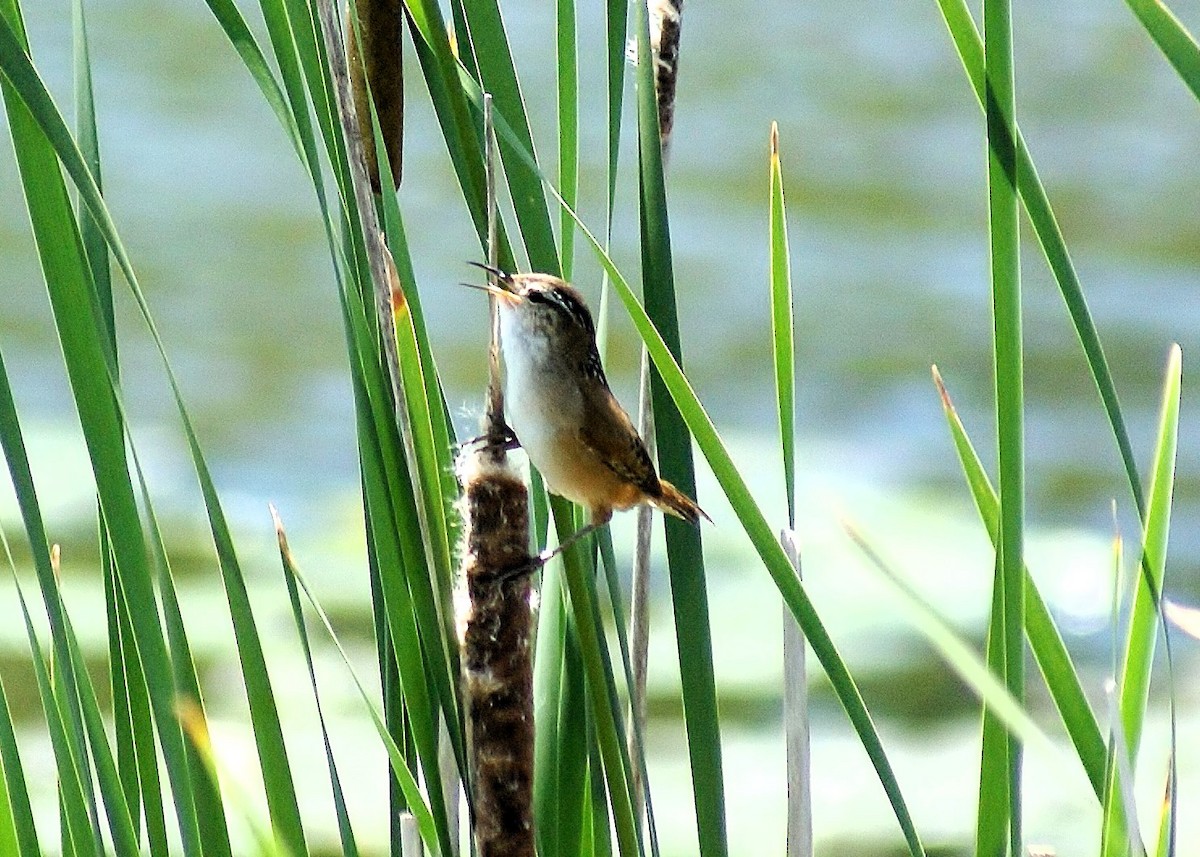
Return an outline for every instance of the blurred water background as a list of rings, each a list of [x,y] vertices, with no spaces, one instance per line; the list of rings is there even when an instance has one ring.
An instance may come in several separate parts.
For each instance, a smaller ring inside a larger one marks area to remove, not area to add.
[[[896,612],[887,586],[866,570],[839,530],[840,515],[859,522],[905,575],[973,640],[982,638],[993,561],[959,472],[928,370],[937,362],[986,463],[993,461],[983,122],[932,0],[879,5],[768,0],[754,5],[690,3],[684,16],[681,81],[668,185],[686,367],[770,514],[783,523],[767,310],[766,159],[769,122],[779,121],[788,194],[797,320],[802,531],[808,586],[866,693],[927,844],[962,854],[972,835],[978,746],[976,703]],[[88,5],[106,189],[235,525],[300,769],[305,811],[335,842],[294,631],[290,628],[266,502],[279,506],[297,555],[367,672],[373,657],[359,506],[352,403],[328,253],[308,183],[277,125],[201,0],[108,0]],[[1200,601],[1200,403],[1186,382],[1200,338],[1199,107],[1118,0],[1031,0],[1015,12],[1019,120],[1049,191],[1107,350],[1141,464],[1148,462],[1165,356],[1171,341],[1183,345],[1186,373],[1168,587],[1182,601]],[[1113,500],[1132,563],[1137,533],[1115,446],[1057,289],[1028,233],[1024,255],[1028,416],[1030,563],[1062,623],[1102,718],[1111,638]],[[89,474],[24,213],[14,159],[0,155],[0,335],[55,539],[63,543],[67,595],[81,636],[99,649],[103,626]],[[710,479],[702,473],[700,499],[718,523],[706,532],[725,739],[731,838],[734,854],[777,853],[783,847],[779,601]],[[135,433],[168,534],[222,752],[232,773],[255,768],[225,610],[186,453],[156,355],[119,286],[123,380]],[[410,66],[402,203],[433,342],[461,434],[475,433],[485,374],[485,305],[456,284],[479,254],[414,62]],[[896,854],[900,836],[862,750],[814,668],[814,792],[818,840],[826,854]],[[666,854],[689,854],[690,803],[668,601],[660,599],[652,650],[651,771]],[[1054,751],[1033,749],[1028,767],[1029,838],[1069,855],[1094,853],[1099,818],[1082,775]],[[360,833],[377,850],[384,841],[383,761],[341,669],[320,650],[340,750],[360,787],[351,798]],[[555,150],[553,20],[545,4],[511,0],[504,8],[541,154],[551,164]],[[605,181],[601,8],[581,3],[582,213],[601,225]],[[66,0],[36,0],[25,7],[36,59],[61,105],[70,105],[70,20]],[[0,662],[31,757],[49,763],[33,689],[20,690],[28,656],[10,595],[2,595]],[[1178,691],[1184,710],[1180,763],[1185,808],[1200,795],[1196,645],[1181,644]],[[626,320],[614,314],[609,359],[614,386],[632,408],[638,343]],[[626,147],[614,256],[627,271],[637,270],[632,148]],[[1158,689],[1141,769],[1146,810],[1153,810],[1163,777],[1165,709]],[[1063,732],[1031,671],[1031,706],[1056,742]],[[596,302],[600,278],[585,249],[578,253],[577,282]],[[1182,812],[1181,854],[1200,840],[1200,818]],[[49,824],[55,808],[50,773],[33,787]],[[18,520],[6,483],[0,490],[0,519],[11,534]],[[1177,4],[1186,24],[1200,22],[1196,3]],[[627,546],[630,521],[618,522],[617,544]]]

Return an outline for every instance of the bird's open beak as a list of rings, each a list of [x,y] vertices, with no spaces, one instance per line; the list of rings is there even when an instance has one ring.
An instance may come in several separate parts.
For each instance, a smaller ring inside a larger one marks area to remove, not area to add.
[[[507,303],[514,304],[520,302],[520,296],[499,286],[484,285],[462,282],[460,285],[486,292]]]
[[[503,301],[512,304],[519,303],[521,298],[513,289],[512,276],[498,268],[485,263],[467,262],[473,266],[481,269],[495,277],[496,285],[480,285],[464,283],[462,285],[486,291]]]

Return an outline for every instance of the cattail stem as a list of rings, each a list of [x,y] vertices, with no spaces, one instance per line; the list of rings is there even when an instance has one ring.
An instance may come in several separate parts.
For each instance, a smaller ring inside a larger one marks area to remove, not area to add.
[[[499,368],[499,332],[496,307],[493,300],[485,444],[464,448],[458,464],[464,495],[463,587],[467,596],[460,617],[471,773],[473,830],[479,857],[535,857],[535,843],[532,812],[534,743],[531,581],[530,569],[528,491],[522,479],[508,462],[504,444],[497,442],[504,432],[503,404]],[[496,261],[496,209],[491,95],[485,95],[484,114],[489,222],[489,262]]]

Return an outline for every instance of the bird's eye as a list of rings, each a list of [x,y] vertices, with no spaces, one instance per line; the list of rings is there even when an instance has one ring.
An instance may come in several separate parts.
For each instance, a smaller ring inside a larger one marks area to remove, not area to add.
[[[548,301],[544,292],[538,291],[530,291],[527,296],[529,300],[538,303],[547,303]]]

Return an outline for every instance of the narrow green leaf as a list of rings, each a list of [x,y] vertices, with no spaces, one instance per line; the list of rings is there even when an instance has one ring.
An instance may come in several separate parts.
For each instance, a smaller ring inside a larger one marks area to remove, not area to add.
[[[1200,100],[1200,48],[1190,33],[1161,0],[1126,0],[1127,4],[1196,98]]]
[[[551,562],[542,568],[533,665],[533,682],[535,729],[534,806],[535,830],[538,853],[546,857],[557,857],[565,852],[560,848],[560,828],[564,822],[565,809],[573,803],[561,787],[559,773],[564,763],[559,753],[564,733],[562,721],[563,701],[568,694],[566,680],[566,605],[561,573],[561,563]]]
[[[1116,689],[1122,730],[1127,748],[1130,771],[1134,768],[1148,702],[1150,679],[1158,627],[1157,593],[1161,593],[1164,580],[1175,471],[1182,368],[1181,351],[1177,345],[1170,350],[1165,377],[1149,495],[1149,503],[1143,531],[1143,567],[1147,572],[1137,576],[1132,615],[1126,640],[1124,658]],[[1123,804],[1115,777],[1110,777],[1106,794],[1102,854],[1106,857],[1127,854],[1129,848]]]
[[[844,521],[843,527],[851,539],[881,576],[889,582],[900,597],[891,603],[928,641],[942,660],[974,691],[986,708],[992,711],[1009,733],[1024,741],[1037,740],[1050,749],[1050,743],[1021,705],[1008,693],[1007,689],[927,601],[888,563],[865,535],[856,526]]]
[[[994,333],[993,345],[999,472],[1000,526],[998,573],[1002,589],[1004,669],[1002,674],[1010,692],[1020,703],[1024,700],[1023,604],[1024,598],[1024,415],[1022,338],[1016,151],[1010,128],[1015,120],[1015,105],[1010,0],[984,0],[984,60],[987,82],[985,105],[988,151],[989,236]],[[1022,853],[1022,748],[1019,740],[1009,735],[1009,801],[1002,811],[1009,819],[1011,853]]]
[[[324,611],[312,595],[307,584],[294,564],[289,567],[285,563],[284,572],[293,577],[321,622],[343,661],[370,716],[373,724],[388,754],[392,770],[398,779],[409,805],[409,810],[415,819],[423,841],[431,852],[446,853],[444,844],[440,842],[435,820],[412,773],[407,766],[399,749],[392,739],[382,718],[352,666],[350,660]]]
[[[54,694],[53,681],[47,670],[44,654],[38,641],[29,610],[14,569],[12,577],[24,621],[38,693],[40,698],[55,759],[63,829],[70,837],[74,850],[79,854],[89,853],[103,857],[104,850],[100,829],[94,824],[95,810],[89,806],[79,768],[73,754],[67,723]]]
[[[728,851],[725,821],[724,781],[701,533],[698,528],[668,517],[664,523],[689,753],[699,848],[702,857],[723,857]],[[643,294],[647,313],[664,338],[675,361],[682,361],[655,86],[647,5],[635,3],[635,23],[639,62],[636,71],[638,110],[639,172]],[[663,477],[688,496],[696,497],[695,472],[688,429],[658,372],[650,375],[659,467]]]
[[[474,59],[478,62],[482,85],[494,97],[494,108],[516,135],[518,151],[534,153],[532,134],[498,2],[469,2],[464,5]],[[499,149],[515,213],[532,270],[554,274],[562,273],[544,192],[536,171],[529,168],[522,157],[504,140],[499,140]]]
[[[1098,799],[1103,799],[1107,749],[1098,724],[1058,629],[1034,581],[1026,568],[1024,616],[1026,635],[1052,697]],[[982,522],[994,546],[998,543],[999,521],[999,505],[997,495],[953,405],[940,376],[935,367],[934,377],[957,454]],[[993,657],[992,646],[999,633],[989,635],[989,658]],[[993,604],[993,625],[999,621]]]
[[[995,712],[985,707],[982,716],[982,729],[980,771],[975,837],[975,855],[1004,855],[1007,850],[1009,809],[1011,800],[1009,774],[1009,736]],[[997,561],[993,579],[991,607],[986,647],[987,667],[996,675],[1004,675],[1004,594]]]
[[[793,305],[783,180],[777,125],[772,123],[770,141],[770,165],[769,174],[770,196],[769,216],[770,286],[774,362],[784,480],[788,512],[788,527],[795,528],[795,367]]]
[[[611,801],[619,853],[624,857],[643,856],[640,828],[634,811],[628,775],[628,761],[623,738],[624,732],[619,710],[613,706],[610,694],[612,675],[595,603],[594,573],[584,554],[584,545],[576,541],[562,553],[565,569],[564,578],[569,596],[585,672],[589,707],[596,729],[607,789]],[[560,543],[566,541],[575,530],[571,504],[559,497],[551,496],[550,505]],[[567,848],[569,844],[562,842],[559,848]]]
[[[577,207],[579,167],[579,92],[575,0],[557,0],[556,7],[557,34],[559,181],[559,186],[564,198],[572,208]],[[560,211],[559,229],[561,246],[560,255],[563,278],[570,281],[573,273],[575,229],[573,223],[565,211]],[[538,181],[536,174],[532,179]]]
[[[294,564],[281,520],[272,505],[271,512],[277,535],[282,563],[287,570],[285,576],[293,619],[297,629],[310,680],[325,752],[339,833],[340,843],[344,857],[358,857],[358,851],[348,814],[345,797],[332,748],[324,712],[322,708],[311,648],[294,573]],[[381,175],[391,174],[381,170]]]
[[[38,841],[28,789],[17,743],[12,719],[2,681],[0,681],[0,768],[3,774],[3,805],[5,813],[11,821],[11,837],[5,841],[6,853],[18,854],[22,857],[38,857],[42,854]],[[9,566],[15,572],[15,566],[7,539],[0,527],[0,542]]]

